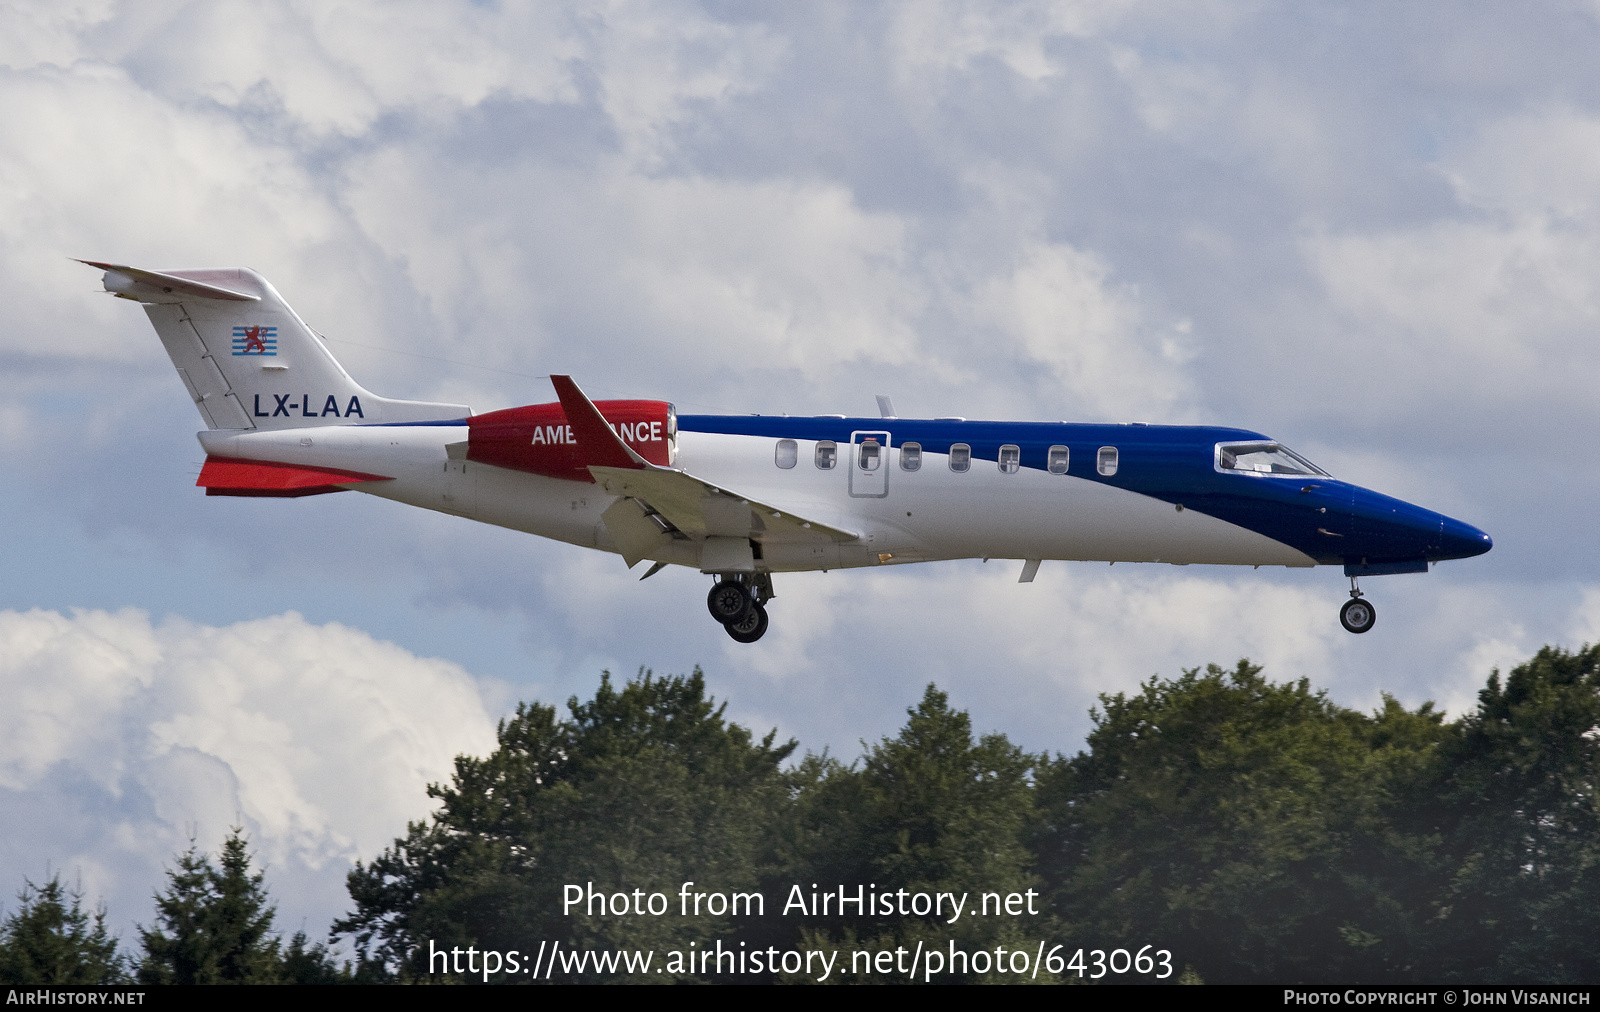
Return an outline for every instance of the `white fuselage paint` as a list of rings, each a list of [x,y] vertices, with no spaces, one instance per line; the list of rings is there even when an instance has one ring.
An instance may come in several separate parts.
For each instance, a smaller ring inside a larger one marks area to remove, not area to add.
[[[1098,481],[1027,468],[1004,474],[993,461],[973,460],[967,472],[951,472],[945,454],[925,452],[919,471],[902,471],[898,451],[885,453],[886,495],[860,498],[848,494],[854,447],[841,443],[835,468],[825,471],[814,466],[816,442],[800,440],[797,466],[783,470],[774,464],[775,438],[680,431],[676,466],[699,478],[861,536],[857,542],[811,549],[772,550],[761,569],[795,571],[976,557],[1187,564],[1311,566],[1314,560],[1285,544],[1214,517]],[[597,485],[536,475],[451,458],[445,447],[468,439],[464,425],[334,426],[266,431],[213,430],[199,433],[200,442],[211,455],[386,475],[394,480],[353,485],[361,492],[590,548],[615,551],[600,516],[615,500]],[[677,541],[651,559],[698,567],[698,545]]]

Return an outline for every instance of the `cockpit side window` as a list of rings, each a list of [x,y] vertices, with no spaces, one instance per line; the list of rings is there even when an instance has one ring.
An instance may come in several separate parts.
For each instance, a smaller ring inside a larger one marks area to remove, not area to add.
[[[1216,448],[1216,467],[1217,471],[1263,475],[1328,476],[1326,472],[1276,442],[1257,441],[1240,443],[1219,443]]]

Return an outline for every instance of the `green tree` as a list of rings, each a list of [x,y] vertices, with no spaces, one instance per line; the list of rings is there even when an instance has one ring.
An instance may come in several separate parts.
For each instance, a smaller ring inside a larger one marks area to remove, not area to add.
[[[1444,754],[1447,776],[1433,813],[1447,844],[1449,880],[1437,902],[1436,964],[1447,975],[1459,980],[1518,982],[1594,982],[1600,974],[1600,794],[1600,644],[1573,653],[1547,646],[1503,680],[1496,670],[1480,694],[1478,708],[1452,727]]]
[[[974,740],[969,714],[951,708],[946,694],[930,684],[899,735],[869,748],[858,767],[815,756],[797,769],[796,803],[787,848],[789,857],[774,885],[781,896],[791,883],[828,889],[868,887],[869,893],[894,894],[894,913],[843,914],[797,918],[809,943],[840,946],[847,961],[851,949],[891,950],[898,946],[956,947],[968,951],[1035,941],[1049,934],[1050,921],[1033,897],[1034,916],[983,916],[976,911],[985,893],[1002,898],[1038,888],[1024,837],[1033,815],[1030,772],[1035,760],[997,733]],[[963,916],[900,914],[901,889],[908,895],[950,893],[968,896]],[[948,980],[977,979],[984,975],[969,972],[948,975]],[[876,980],[875,975],[844,972],[843,979]]]
[[[169,884],[166,893],[156,896],[157,926],[140,932],[145,955],[137,971],[140,982],[150,984],[277,983],[281,978],[280,942],[270,931],[275,912],[263,886],[264,872],[251,872],[251,858],[240,828],[233,829],[223,846],[217,867],[193,846],[178,858],[178,868],[168,872]]]
[[[456,948],[530,952],[543,940],[580,948],[651,948],[660,953],[731,935],[736,923],[730,914],[677,917],[680,885],[693,879],[708,891],[754,891],[769,837],[787,799],[781,765],[796,743],[774,744],[775,731],[757,742],[747,730],[724,719],[724,707],[707,698],[700,670],[687,677],[656,678],[646,671],[617,690],[606,675],[591,702],[568,702],[569,716],[558,721],[554,707],[526,703],[498,727],[498,748],[487,758],[458,757],[452,784],[429,787],[440,809],[369,864],[358,864],[348,878],[356,910],[334,926],[337,933],[353,936],[364,961],[379,963],[406,979],[442,975],[429,953]],[[604,914],[587,906],[588,884],[607,894],[664,892],[671,900],[672,916]],[[581,886],[586,902],[564,913],[564,886]]]
[[[1273,684],[1243,660],[1231,671],[1194,669],[1175,680],[1151,679],[1137,695],[1102,696],[1085,752],[1047,764],[1041,771],[1035,847],[1055,905],[1075,945],[1105,949],[1151,945],[1173,952],[1176,973],[1190,965],[1208,982],[1406,979],[1416,972],[1437,875],[1437,834],[1403,815],[1434,780],[1437,748],[1446,731],[1430,703],[1410,712],[1391,699],[1372,717],[1338,707],[1306,682]]]
[[[0,983],[28,985],[116,984],[127,980],[124,959],[117,953],[117,940],[107,934],[103,906],[91,916],[82,909],[82,892],[65,888],[56,873],[41,887],[28,881],[19,897],[21,907],[0,925]]]
[[[346,984],[356,982],[350,963],[340,964],[328,946],[321,942],[312,943],[303,929],[293,935],[283,951],[279,972],[280,982],[287,984],[313,985],[324,984]],[[365,980],[361,982],[379,982],[376,980]]]

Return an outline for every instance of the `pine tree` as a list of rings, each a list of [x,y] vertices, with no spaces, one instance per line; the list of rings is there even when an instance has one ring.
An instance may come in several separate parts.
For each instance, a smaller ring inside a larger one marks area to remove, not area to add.
[[[251,859],[239,829],[235,829],[225,842],[220,858],[220,869],[213,879],[216,902],[209,930],[218,955],[219,977],[226,981],[264,983],[277,980],[279,965],[279,940],[269,934],[276,909],[268,904],[263,872],[250,873]]]
[[[262,872],[250,873],[251,859],[241,829],[234,828],[220,854],[220,870],[193,846],[178,859],[178,869],[168,872],[169,889],[157,898],[158,926],[140,932],[145,955],[138,972],[140,982],[152,984],[276,983],[281,976],[280,941],[269,932],[276,911],[268,902]]]
[[[288,984],[345,984],[356,982],[349,962],[341,966],[336,960],[327,945],[321,942],[311,943],[303,929],[294,934],[284,951],[281,966],[281,982]]]
[[[124,960],[117,952],[117,941],[106,932],[104,907],[91,916],[81,908],[82,892],[63,887],[58,873],[41,887],[28,882],[19,897],[22,906],[0,926],[0,983],[29,985],[52,984],[116,984],[126,980]]]

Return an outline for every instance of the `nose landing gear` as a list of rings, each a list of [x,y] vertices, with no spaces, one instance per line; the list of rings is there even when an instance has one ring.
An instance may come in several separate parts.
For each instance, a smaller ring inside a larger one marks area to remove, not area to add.
[[[1357,584],[1355,577],[1351,577],[1351,599],[1344,604],[1340,611],[1340,622],[1347,631],[1354,634],[1360,634],[1369,631],[1375,623],[1375,608],[1369,601],[1365,600]]]
[[[730,637],[740,643],[752,643],[760,639],[768,629],[769,621],[764,604],[773,597],[770,573],[722,575],[713,586],[707,598],[708,609],[714,619],[723,624]]]

